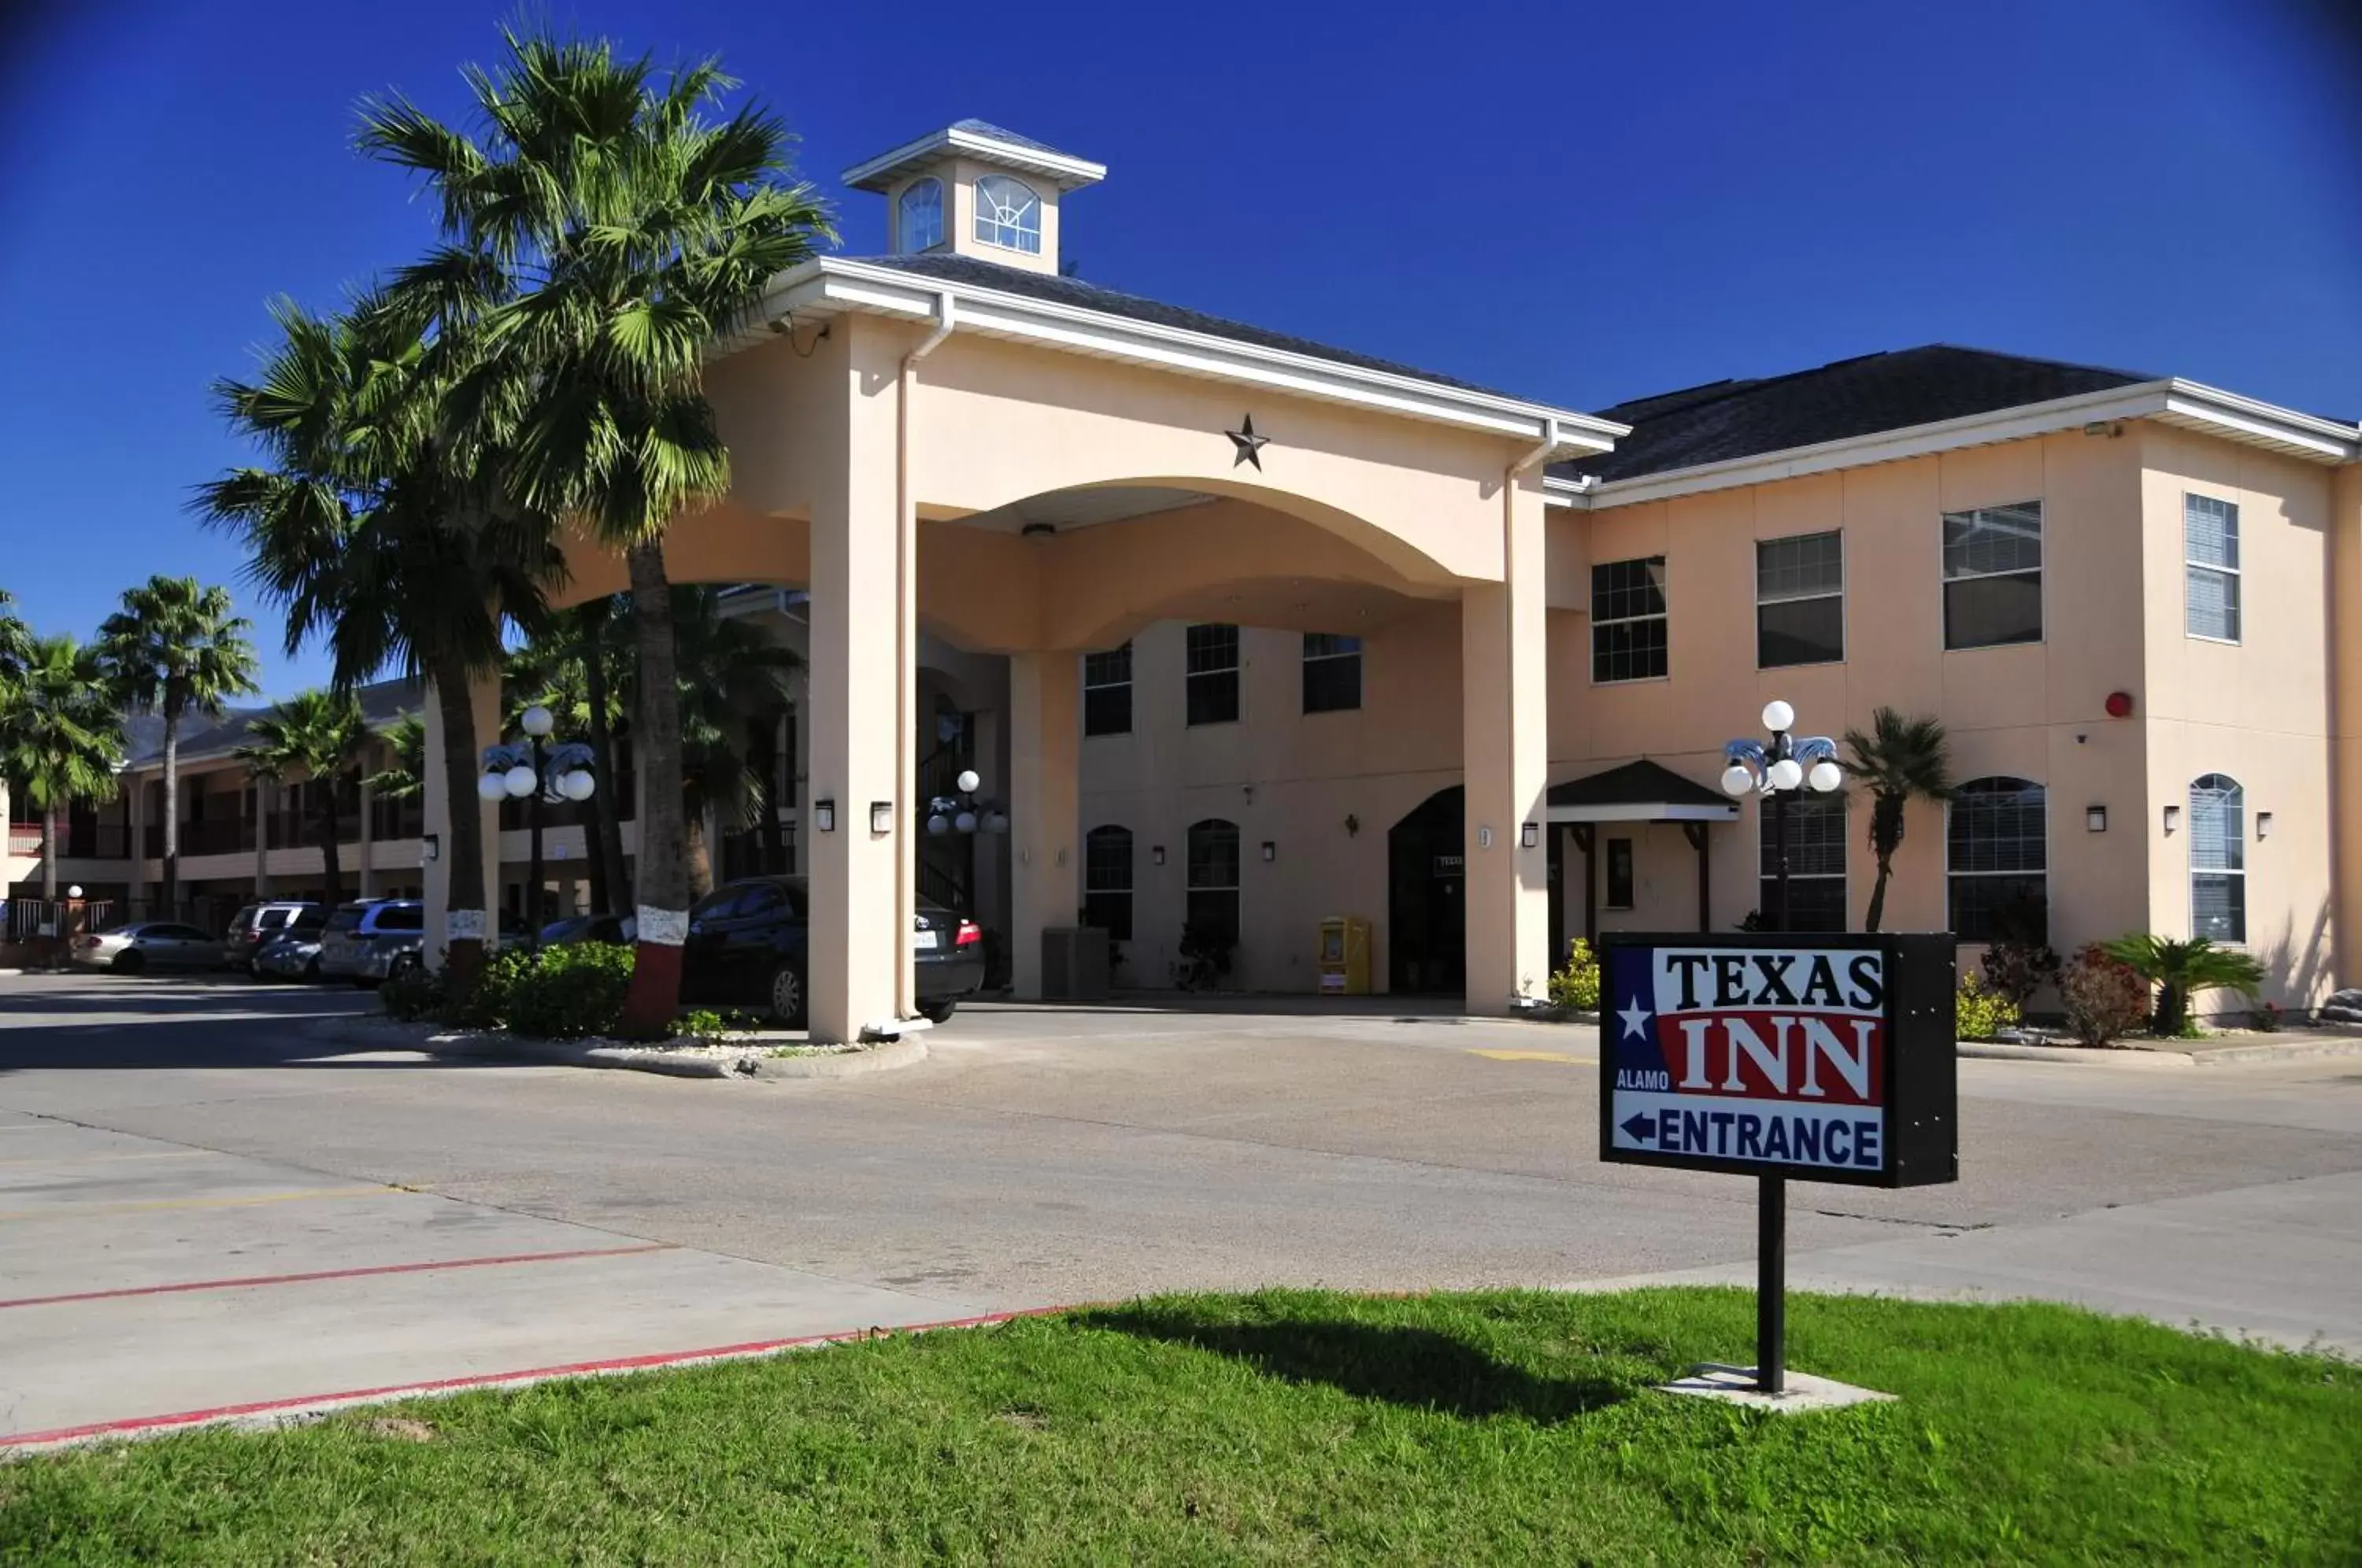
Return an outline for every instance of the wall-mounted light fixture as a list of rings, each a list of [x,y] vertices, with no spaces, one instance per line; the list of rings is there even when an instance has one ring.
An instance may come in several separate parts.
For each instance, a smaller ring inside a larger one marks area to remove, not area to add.
[[[1356,836],[1360,830],[1361,824],[1357,816],[1350,812],[1344,820],[1344,826],[1349,837]]]
[[[439,835],[429,834],[423,836],[422,844],[422,863],[434,863],[439,859]]]
[[[2274,814],[2269,812],[2260,812],[2256,814],[2256,829],[2257,840],[2261,840],[2269,836]]]
[[[872,801],[869,810],[870,831],[874,834],[885,834],[891,833],[895,814],[894,804],[891,801]]]
[[[818,832],[828,833],[835,831],[835,801],[832,799],[822,799],[816,801],[813,808],[815,827]]]
[[[2107,808],[2101,804],[2086,806],[2086,826],[2090,833],[2104,833],[2107,828]]]
[[[1275,841],[1262,841],[1261,849],[1262,859],[1268,864],[1276,860],[1276,848]]]
[[[1529,822],[1522,824],[1520,841],[1522,847],[1530,848],[1538,847],[1540,841],[1540,830],[1538,823]]]
[[[1150,853],[1152,865],[1162,867],[1165,863],[1165,848],[1160,845],[1152,846]]]
[[[1489,850],[1492,845],[1493,830],[1488,826],[1480,825],[1477,831],[1478,846],[1480,850]]]
[[[2163,808],[2163,830],[2166,834],[2170,835],[2179,830],[2182,808],[2177,805],[2168,805]]]

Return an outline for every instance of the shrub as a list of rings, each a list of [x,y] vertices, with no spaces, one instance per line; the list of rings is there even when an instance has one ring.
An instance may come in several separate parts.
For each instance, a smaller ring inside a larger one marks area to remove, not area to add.
[[[505,1026],[509,996],[518,976],[533,962],[534,953],[520,947],[502,947],[485,958],[473,986],[463,994],[448,995],[438,1014],[439,1021],[454,1029],[488,1030]]]
[[[2285,1010],[2279,1003],[2268,1001],[2249,1015],[2252,1026],[2259,1032],[2278,1032],[2285,1026]]]
[[[534,1038],[566,1039],[613,1033],[619,1024],[634,964],[634,948],[613,943],[559,944],[525,955],[507,982],[502,1021],[512,1032]]]
[[[2151,1024],[2152,1032],[2164,1037],[2197,1037],[2190,1005],[2198,995],[2209,989],[2228,988],[2255,999],[2265,977],[2257,960],[2238,950],[2217,947],[2209,938],[2177,940],[2136,932],[2103,945],[2110,955],[2124,962],[2158,988]]]
[[[2004,936],[1989,946],[1982,962],[1986,983],[1993,992],[2009,1000],[2016,1010],[2022,1010],[2042,986],[2058,978],[2062,966],[2058,955],[2046,944],[2014,936]]]
[[[1601,971],[1597,958],[1585,939],[1576,938],[1571,941],[1567,964],[1550,977],[1549,999],[1553,1006],[1570,1010],[1596,1012],[1601,993]]]
[[[380,1006],[388,1017],[403,1022],[439,1017],[448,999],[444,971],[407,965],[385,981],[377,991]]]
[[[2019,1006],[1973,974],[1961,975],[1956,995],[1956,1039],[1990,1040],[2018,1023],[2021,1016]]]
[[[2067,966],[2059,984],[2068,1022],[2084,1045],[2105,1046],[2140,1026],[2148,1015],[2149,984],[2131,966],[2116,958],[2094,943],[2083,946]]]

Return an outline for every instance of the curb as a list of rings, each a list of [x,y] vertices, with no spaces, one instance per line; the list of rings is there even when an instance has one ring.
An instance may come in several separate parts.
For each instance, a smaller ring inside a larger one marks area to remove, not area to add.
[[[1966,1041],[1956,1043],[1959,1057],[2040,1062],[2068,1065],[2149,1065],[2179,1067],[2249,1065],[2362,1055],[2362,1039],[2225,1046],[2196,1051],[2132,1048],[2032,1046]]]
[[[817,1056],[770,1057],[753,1046],[736,1056],[686,1056],[657,1048],[612,1042],[533,1041],[497,1031],[437,1032],[432,1025],[366,1018],[322,1021],[308,1031],[315,1037],[415,1050],[437,1056],[521,1061],[550,1065],[637,1071],[686,1078],[718,1079],[824,1080],[855,1077],[917,1065],[929,1055],[923,1039],[908,1038],[865,1049]]]

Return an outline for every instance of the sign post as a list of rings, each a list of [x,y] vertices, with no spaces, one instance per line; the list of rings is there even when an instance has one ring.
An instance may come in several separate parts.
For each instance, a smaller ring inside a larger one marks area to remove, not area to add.
[[[1759,1179],[1758,1333],[1754,1388],[1766,1396],[1784,1394],[1785,1197],[1789,1179],[1894,1187],[1946,1183],[1958,1179],[1954,943],[1949,933],[1790,934],[1611,933],[1602,940],[1601,1156],[1604,1161],[1750,1175]]]

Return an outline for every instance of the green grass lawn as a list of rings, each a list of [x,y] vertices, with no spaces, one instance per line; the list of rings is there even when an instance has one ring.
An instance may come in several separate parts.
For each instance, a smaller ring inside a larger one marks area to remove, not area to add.
[[[1601,1296],[1504,1293],[1380,1299],[1308,1292],[1165,1298],[970,1331],[903,1336],[752,1362],[383,1407],[278,1433],[199,1432],[0,1466],[0,1562],[20,1563],[1243,1562],[2362,1562],[2362,1368],[2047,1306],[1969,1308],[1800,1296],[1790,1304],[1793,1365],[1900,1395],[1901,1402],[1788,1419],[1650,1391],[1694,1361],[1749,1359],[1751,1296],[1697,1288]]]

